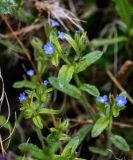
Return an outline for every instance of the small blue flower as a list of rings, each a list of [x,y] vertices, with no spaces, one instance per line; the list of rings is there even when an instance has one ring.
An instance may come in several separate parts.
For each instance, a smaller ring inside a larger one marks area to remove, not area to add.
[[[50,42],[48,42],[43,46],[45,53],[50,55],[54,53],[55,49],[52,43]]]
[[[61,24],[57,23],[59,22],[52,19],[51,18],[48,22],[48,24],[54,27],[56,27],[60,25]]]
[[[126,98],[123,96],[117,96],[116,99],[116,105],[119,107],[124,106],[127,102]]]
[[[49,84],[48,80],[44,80],[43,84],[44,82],[44,85],[48,86],[47,85]]]
[[[58,36],[62,41],[65,40],[64,33],[59,31],[58,32]]]
[[[28,74],[26,75],[33,76],[34,75],[34,71],[35,70],[31,69],[26,72]]]
[[[23,92],[19,94],[19,100],[20,102],[25,100],[26,98],[26,94]]]
[[[97,101],[101,103],[104,103],[108,100],[107,95],[103,95],[105,96],[101,96],[97,98]]]
[[[0,160],[7,160],[7,156],[6,155],[2,155],[1,153],[0,157]]]

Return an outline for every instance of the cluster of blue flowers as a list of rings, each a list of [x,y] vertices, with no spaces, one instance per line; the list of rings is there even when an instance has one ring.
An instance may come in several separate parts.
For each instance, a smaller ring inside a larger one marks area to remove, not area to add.
[[[25,101],[27,97],[25,93],[23,92],[19,94],[19,98],[18,96],[20,102],[24,101],[24,99]],[[48,80],[44,80],[43,83],[46,87],[49,83],[49,81]]]
[[[54,54],[55,50],[55,48],[53,44],[49,41],[47,43],[43,45],[43,47],[45,54],[50,55]],[[53,27],[58,27],[60,25],[59,22],[53,19],[49,19],[48,24],[52,26]],[[25,93],[23,92],[19,94],[19,98],[18,96],[20,102],[24,101],[27,97]],[[63,42],[65,40],[64,33],[60,31],[58,31],[58,38],[62,40]],[[34,76],[35,73],[33,69],[30,69],[26,71],[26,74],[31,77]],[[49,83],[48,80],[44,80],[43,83],[46,87]]]
[[[55,48],[53,44],[49,41],[47,43],[43,45],[43,48],[45,52],[45,54],[50,55],[51,55],[55,52]],[[48,22],[48,24],[52,26],[52,27],[56,27],[59,26],[59,22],[52,19],[51,18]],[[60,31],[58,31],[58,35],[59,39],[61,39],[63,42],[65,40],[64,33]]]
[[[118,96],[115,98],[116,104],[118,107],[125,106],[125,105],[127,102],[126,98],[124,96],[120,95],[121,96]],[[108,98],[107,95],[103,95],[105,96],[101,96],[97,98],[97,101],[101,103],[103,103],[107,102]]]

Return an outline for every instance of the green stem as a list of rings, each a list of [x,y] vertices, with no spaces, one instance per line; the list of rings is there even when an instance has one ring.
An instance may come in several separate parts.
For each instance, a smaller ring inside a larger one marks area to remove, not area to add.
[[[91,118],[91,119],[95,121],[95,117],[93,115],[94,113],[89,103],[88,103],[86,95],[82,92],[82,96],[83,100],[82,98],[82,103],[86,112],[87,113],[88,113]],[[59,52],[61,57],[66,63],[66,64],[71,65],[71,63],[65,55]],[[77,74],[74,74],[74,77],[76,82],[79,87],[82,85],[82,84]]]
[[[94,115],[94,113],[92,109],[90,104],[88,103],[86,95],[82,92],[82,98],[84,99],[81,100],[85,110],[87,113],[87,115],[88,113],[90,117],[94,122],[95,120],[95,119],[93,115]],[[75,74],[74,77],[77,85],[80,87],[82,84],[77,74]]]
[[[21,111],[18,117],[17,122],[19,125],[21,123],[24,113],[24,111]]]
[[[110,107],[109,116],[109,123],[107,131],[107,148],[110,149],[111,149],[111,144],[112,144],[110,139],[112,132],[111,134],[112,124],[112,116],[111,109]],[[110,159],[112,155],[113,154],[109,153],[108,158]]]
[[[38,128],[38,130],[40,141],[42,145],[43,150],[45,150],[46,146],[45,148],[45,143],[44,142],[42,130]]]
[[[64,61],[65,62],[67,63],[65,64],[71,65],[71,63],[66,56],[66,55],[63,54],[59,52],[60,56]]]

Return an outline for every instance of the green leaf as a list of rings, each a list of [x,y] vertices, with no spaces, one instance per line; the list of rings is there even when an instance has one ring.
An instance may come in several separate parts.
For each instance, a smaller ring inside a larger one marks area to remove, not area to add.
[[[36,84],[32,84],[34,83],[27,80],[22,80],[24,81],[19,81],[14,83],[13,86],[15,88],[21,88],[26,87],[24,88],[29,88],[33,89],[37,87],[37,85]]]
[[[63,65],[60,70],[58,76],[59,83],[63,85],[67,85],[70,81],[72,78],[74,71],[74,67],[73,66]]]
[[[99,154],[103,156],[107,156],[108,155],[108,151],[107,150],[103,148],[93,147],[89,147],[89,149],[92,153]]]
[[[26,12],[23,8],[20,7],[20,9],[19,6],[17,7],[18,11],[17,11],[17,16],[18,16],[18,18],[21,21],[25,23],[28,23],[30,25],[35,20],[35,18],[32,13],[29,12]],[[19,8],[19,9],[18,8]]]
[[[24,158],[24,156],[20,156],[16,155],[15,158],[15,160],[23,160]]]
[[[89,53],[83,57],[82,58],[76,65],[75,68],[75,72],[78,73],[85,70],[86,68],[87,70],[87,66],[88,67],[100,58],[101,58],[101,57],[103,54],[103,52],[99,51],[94,51],[90,53]]]
[[[109,119],[106,117],[102,117],[98,119],[94,125],[92,131],[92,137],[96,137],[103,132],[103,130],[107,127],[109,123]]]
[[[111,138],[112,143],[119,149],[123,151],[129,151],[130,149],[128,144],[124,138],[118,135],[111,135],[110,140]]]
[[[81,91],[73,85],[68,84],[67,86],[60,84],[59,80],[55,77],[50,77],[49,80],[50,84],[58,90],[64,92],[64,93],[69,95],[70,96],[74,97],[78,99],[81,99],[81,95],[82,97],[81,92]]]
[[[58,66],[59,63],[58,54],[56,50],[53,56],[52,55],[52,60],[51,60],[53,65],[56,66]]]
[[[75,137],[71,139],[64,149],[62,155],[63,156],[67,157],[69,154],[69,156],[73,155],[77,148],[79,146],[86,136],[91,129],[92,127],[92,125],[87,125],[85,126],[79,130],[76,136]]]
[[[89,93],[90,94],[96,97],[99,97],[100,95],[99,91],[98,90],[94,85],[86,84],[82,84],[80,88],[82,90]]]
[[[33,121],[36,127],[42,129],[43,127],[43,126],[40,116],[36,116],[32,118]]]
[[[0,126],[3,126],[5,128],[9,130],[11,130],[12,129],[12,127],[9,121],[7,122],[7,119],[4,116],[0,116]],[[7,122],[7,123],[6,122]],[[5,124],[6,123],[6,124]],[[5,124],[5,125],[4,124]],[[4,126],[3,125],[4,125]]]
[[[15,44],[8,40],[0,40],[0,44],[1,44],[11,50],[18,53],[24,53],[23,49],[16,44]]]
[[[74,160],[88,160],[86,159],[78,158],[74,158]]]
[[[79,130],[77,134],[77,135],[79,139],[79,144],[78,145],[82,144],[81,143],[87,135],[91,129],[92,127],[92,125],[88,124],[90,125],[86,125]]]
[[[75,137],[69,141],[69,142],[65,147],[61,155],[66,157],[69,156],[73,155],[75,152],[77,148],[79,143],[79,139],[77,135],[76,137]]]
[[[40,50],[43,51],[42,46],[43,46],[43,42],[38,38],[37,37],[33,37],[32,41],[31,42],[32,46],[40,51]],[[36,54],[36,56],[37,56],[37,55]]]
[[[51,115],[55,114],[59,114],[61,112],[59,110],[49,109],[45,108],[41,108],[38,112],[40,114],[53,114]]]
[[[17,5],[14,0],[0,0],[0,14],[10,14],[14,13]]]
[[[50,39],[49,37],[50,41],[51,43],[52,41],[52,45],[53,43],[57,52],[58,54],[58,52],[61,53],[62,49],[59,42],[58,37],[56,33],[57,32],[52,31],[50,34]]]
[[[126,99],[128,97],[128,93],[125,91],[122,92],[118,95],[120,96],[124,96]]]
[[[129,25],[131,25],[131,21],[132,21],[131,17],[133,9],[131,5],[128,0],[113,0],[115,3],[115,7],[117,12],[121,18],[122,20],[127,26],[128,28],[132,27]]]
[[[126,107],[127,106],[123,106],[119,107],[115,105],[114,104],[112,108],[113,114],[114,117],[118,117],[120,113],[120,111],[125,109]]]
[[[73,38],[67,34],[64,33],[64,36],[65,38],[68,42],[73,48],[75,51],[78,56],[79,54],[79,48],[77,44]]]
[[[128,42],[128,38],[123,36],[121,36],[119,37],[111,38],[109,38],[105,39],[107,38],[101,39],[94,39],[91,41],[91,45],[95,47],[98,47],[106,45],[110,45],[121,42]]]
[[[45,155],[43,151],[35,145],[34,145],[30,143],[22,143],[24,144],[20,144],[18,148],[24,153],[29,153],[33,158],[37,158],[39,160],[44,160],[45,159]]]
[[[120,112],[119,108],[118,107],[114,105],[112,108],[113,112],[113,116],[116,117],[118,117]]]

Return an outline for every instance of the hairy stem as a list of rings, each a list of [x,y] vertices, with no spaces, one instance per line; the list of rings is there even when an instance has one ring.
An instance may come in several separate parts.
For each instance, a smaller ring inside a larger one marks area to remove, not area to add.
[[[38,132],[40,140],[40,141],[42,145],[43,150],[45,150],[46,146],[45,148],[45,143],[44,142],[42,130],[38,128]]]

